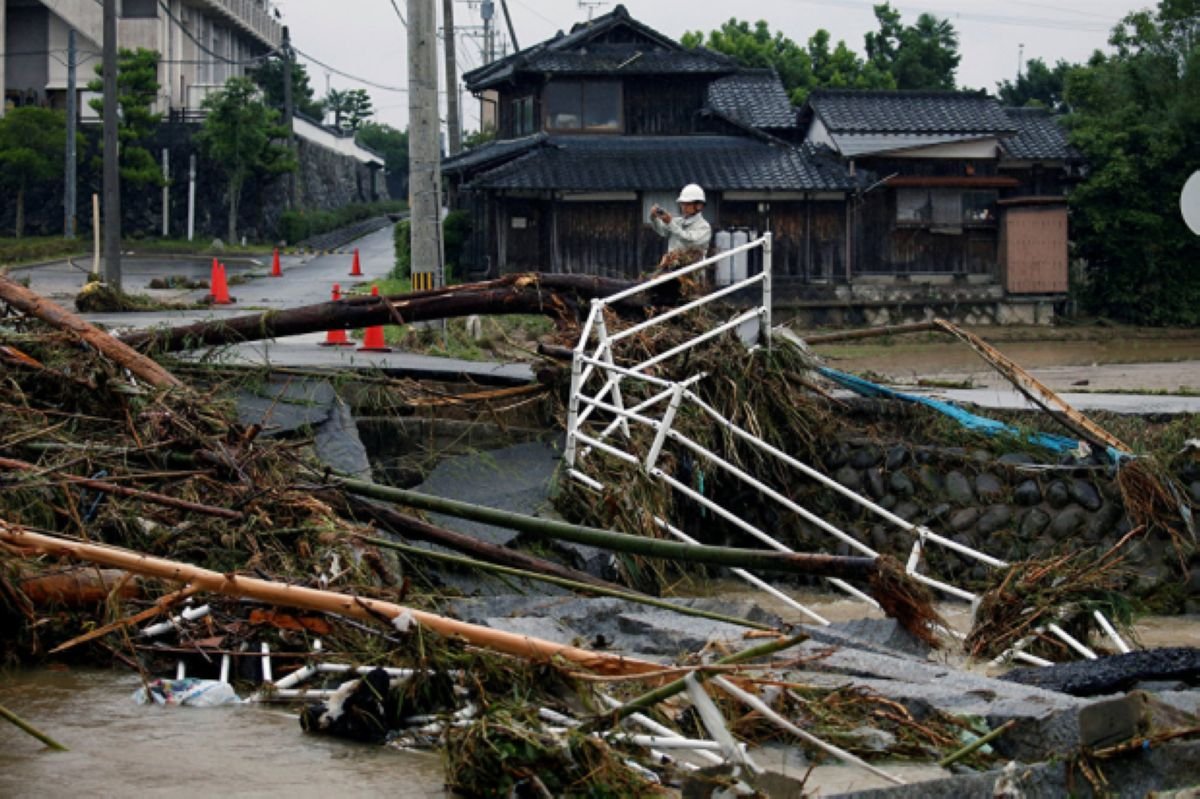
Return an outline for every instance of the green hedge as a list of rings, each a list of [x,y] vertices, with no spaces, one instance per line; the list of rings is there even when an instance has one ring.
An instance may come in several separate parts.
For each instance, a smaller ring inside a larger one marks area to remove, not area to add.
[[[352,204],[328,211],[316,210],[286,211],[281,216],[279,224],[279,236],[289,244],[295,244],[304,240],[354,223],[369,218],[402,211],[406,209],[406,202],[399,200],[390,200],[377,202]]]
[[[460,271],[458,267],[464,248],[473,228],[471,216],[467,211],[458,210],[448,213],[443,222],[443,238],[446,266],[446,282],[452,282],[452,276]],[[410,249],[411,229],[408,220],[403,220],[394,227],[395,266],[390,276],[399,279],[409,278],[411,274],[411,253]]]

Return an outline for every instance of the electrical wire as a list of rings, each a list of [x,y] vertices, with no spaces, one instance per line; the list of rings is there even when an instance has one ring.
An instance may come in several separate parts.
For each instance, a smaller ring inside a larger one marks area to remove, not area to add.
[[[395,0],[390,0],[391,5],[400,21],[405,28],[408,29],[408,24],[404,16],[400,10]]]
[[[231,59],[212,50],[199,40],[187,27],[181,20],[177,18],[163,0],[159,0],[158,5],[176,26],[189,39],[203,52],[227,64],[240,66],[259,65],[265,60],[273,55],[280,54],[278,48],[271,46],[266,53],[248,60]]]
[[[338,69],[320,60],[301,50],[293,45],[292,49],[299,55],[329,71],[340,76],[356,82],[382,90],[401,93],[407,93],[408,89],[379,83],[371,80],[354,75]]]

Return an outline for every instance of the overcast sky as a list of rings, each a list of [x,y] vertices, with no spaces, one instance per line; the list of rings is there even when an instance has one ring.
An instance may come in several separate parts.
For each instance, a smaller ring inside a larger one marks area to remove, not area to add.
[[[1025,59],[1040,57],[1050,64],[1060,58],[1083,61],[1097,48],[1105,49],[1109,29],[1128,12],[1153,5],[1122,0],[1008,0],[1002,3],[973,0],[923,0],[913,3],[893,2],[908,25],[923,11],[950,20],[959,34],[962,58],[957,75],[959,84],[995,92],[996,82],[1015,76],[1021,44]],[[298,50],[350,75],[401,90],[407,87],[406,32],[390,0],[275,0]],[[740,4],[725,0],[626,0],[625,6],[636,19],[677,40],[687,30],[712,30],[733,16],[753,22],[764,18],[776,30],[803,45],[816,29],[823,28],[861,54],[864,33],[876,29],[871,0],[764,0]],[[577,0],[507,0],[518,40],[525,48],[587,19],[590,5],[597,16],[611,10],[616,3]],[[308,69],[318,96],[324,96],[327,81],[333,88],[366,88],[372,96],[378,120],[403,129],[408,125],[407,94],[362,84],[309,62]],[[478,1],[455,0],[459,68],[468,70],[481,64],[481,41],[470,34],[482,25]],[[464,129],[478,129],[478,101],[463,94]],[[407,18],[407,0],[395,0],[394,6]],[[503,31],[503,18],[497,1],[495,20]],[[442,0],[435,0],[441,26]]]

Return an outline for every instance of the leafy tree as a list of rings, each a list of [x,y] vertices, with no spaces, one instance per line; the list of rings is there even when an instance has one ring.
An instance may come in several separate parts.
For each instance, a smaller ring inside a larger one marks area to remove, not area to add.
[[[495,140],[496,136],[496,131],[490,128],[466,133],[463,138],[462,149],[465,151],[478,147]]]
[[[892,75],[897,89],[916,90],[951,90],[956,87],[955,76],[961,57],[958,51],[958,36],[950,22],[927,14],[921,14],[914,25],[902,25],[900,13],[887,2],[873,7],[880,30],[865,34],[865,46],[868,60],[878,71]]]
[[[760,19],[753,27],[746,21],[731,19],[717,30],[711,31],[706,38],[701,31],[685,33],[680,42],[686,47],[693,48],[701,45],[734,57],[743,66],[755,68],[772,68],[778,73],[793,103],[801,104],[813,89],[826,87],[889,88],[894,86],[891,78],[855,54],[841,41],[830,51],[830,34],[822,29],[816,30],[804,48],[780,32],[772,33],[767,22]]]
[[[281,59],[273,58],[266,61],[252,72],[251,76],[261,88],[267,105],[282,111],[284,104],[284,64]],[[305,64],[292,62],[292,95],[295,110],[315,120],[321,120],[326,112],[323,103],[314,99],[315,95]]]
[[[33,183],[54,179],[62,173],[66,134],[65,113],[33,106],[24,106],[9,111],[0,121],[0,182],[15,192],[16,217],[14,234],[19,238],[23,236],[25,220],[24,210],[26,189]]]
[[[1006,80],[997,84],[998,96],[1001,102],[1008,106],[1043,106],[1055,112],[1065,112],[1064,92],[1067,73],[1075,66],[1061,59],[1051,69],[1041,58],[1034,58],[1027,62],[1023,73],[1014,81]]]
[[[375,150],[384,156],[386,169],[390,172],[398,174],[406,174],[408,170],[408,132],[398,130],[386,124],[367,122],[357,130],[356,140],[362,144]]]
[[[359,129],[374,113],[370,96],[364,89],[358,89],[342,91],[334,89],[329,92],[324,102],[326,108],[334,117],[333,123],[334,127],[344,130],[354,131]]]
[[[1085,263],[1086,279],[1079,296],[1087,310],[1135,323],[1200,325],[1200,240],[1187,229],[1178,211],[1178,196],[1187,177],[1200,167],[1200,20],[1200,0],[1161,0],[1156,10],[1131,13],[1113,31],[1109,41],[1116,53],[1110,57],[1097,52],[1085,66],[1067,72],[1066,99],[1073,112],[1067,119],[1073,144],[1088,158],[1089,176],[1070,196],[1074,255]]]
[[[260,100],[256,85],[248,78],[235,77],[229,79],[222,90],[209,95],[202,105],[208,113],[197,139],[209,158],[224,170],[227,181],[228,221],[227,235],[231,242],[236,240],[238,209],[243,188],[248,179],[256,179],[260,187],[279,175],[296,169],[294,158],[287,148],[275,140],[286,138],[286,132],[277,123],[279,114]]]
[[[143,48],[132,50],[121,48],[118,54],[118,102],[120,113],[118,129],[120,174],[123,185],[140,186],[147,184],[163,185],[160,168],[151,152],[142,145],[152,137],[161,119],[161,114],[152,113],[151,109],[158,96],[160,85],[157,79],[157,72],[160,56],[158,52]],[[103,92],[103,65],[96,65],[95,70],[98,77],[88,83],[87,88],[93,92]],[[103,98],[89,100],[89,104],[98,114],[103,114]]]

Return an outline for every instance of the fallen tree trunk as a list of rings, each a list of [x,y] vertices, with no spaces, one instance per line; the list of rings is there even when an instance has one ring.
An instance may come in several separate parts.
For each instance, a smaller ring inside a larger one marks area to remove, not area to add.
[[[365,621],[404,627],[407,619],[443,636],[461,639],[472,645],[538,662],[547,662],[557,659],[570,661],[583,668],[606,674],[632,674],[653,672],[663,668],[657,663],[587,650],[546,640],[475,625],[392,603],[259,579],[231,573],[223,574],[185,563],[150,556],[119,548],[61,539],[27,531],[0,519],[0,541],[21,550],[72,558],[122,569],[133,573],[189,584],[196,589],[296,608],[331,613]]]
[[[30,602],[33,606],[39,608],[62,607],[79,607],[98,604],[105,601],[113,594],[122,599],[140,598],[142,592],[141,587],[137,582],[129,580],[126,572],[110,569],[74,568],[68,570],[44,574],[22,576],[15,586]]]
[[[6,277],[0,276],[0,298],[21,312],[76,335],[89,345],[145,382],[157,388],[175,388],[183,386],[181,381],[157,363],[85,321],[80,317]]]
[[[563,322],[577,318],[579,303],[618,292],[632,286],[631,282],[577,275],[547,275],[532,273],[508,276],[495,280],[385,297],[357,296],[285,310],[192,324],[163,330],[143,331],[123,336],[121,340],[130,346],[146,352],[171,352],[206,346],[227,344],[342,329],[463,317],[472,315],[541,314]],[[630,301],[630,307],[643,306],[646,300]],[[658,291],[657,297],[669,298],[669,292]]]
[[[409,539],[438,544],[457,551],[467,553],[488,562],[540,573],[609,590],[628,590],[597,577],[553,562],[481,540],[469,535],[439,527],[380,504],[352,496],[345,496],[347,503],[353,510],[366,515],[382,526]]]

